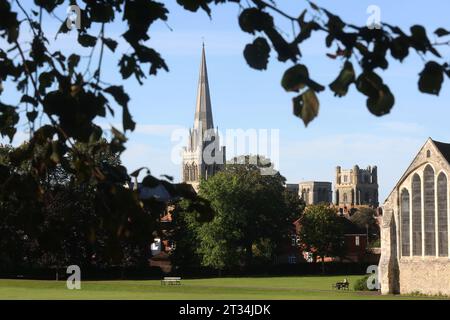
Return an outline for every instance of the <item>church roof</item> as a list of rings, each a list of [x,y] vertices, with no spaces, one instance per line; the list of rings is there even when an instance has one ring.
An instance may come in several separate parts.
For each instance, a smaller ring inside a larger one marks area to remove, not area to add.
[[[445,143],[433,140],[432,140],[434,144],[449,164],[450,164],[450,145],[449,143]]]
[[[413,164],[424,148],[430,143],[436,147],[436,148],[445,160],[450,166],[450,144],[437,141],[430,138],[428,138],[426,142],[421,148],[412,162],[407,169],[403,174],[399,181],[398,181],[385,201],[386,202],[396,189],[404,180],[410,172]]]
[[[196,107],[194,123],[194,130],[199,130],[203,133],[208,129],[212,129],[214,128],[212,112],[208,79],[206,62],[205,51],[204,45],[203,45],[198,86]]]

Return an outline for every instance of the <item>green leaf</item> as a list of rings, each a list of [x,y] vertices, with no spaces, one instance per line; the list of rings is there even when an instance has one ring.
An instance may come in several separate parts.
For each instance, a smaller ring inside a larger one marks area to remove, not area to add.
[[[36,99],[35,98],[28,95],[23,95],[20,102],[23,103],[28,103],[36,107],[38,106],[38,103]]]
[[[444,78],[444,74],[443,76],[444,69],[441,65],[433,61],[431,61],[426,64],[424,68],[420,74],[418,85],[421,92],[435,95],[439,95],[442,85]]]
[[[130,99],[128,95],[124,92],[124,90],[123,86],[111,86],[103,90],[107,93],[113,96],[113,97],[120,106],[122,106],[123,110],[123,127],[124,131],[129,130],[133,131],[135,128],[135,122],[133,121],[128,109],[128,103]]]
[[[73,54],[69,56],[68,61],[68,68],[70,73],[73,73],[74,70],[78,65],[80,61],[80,56],[75,54]]]
[[[450,35],[450,31],[445,30],[447,29],[442,28],[438,28],[434,33],[439,37],[441,37],[445,36]]]
[[[103,90],[107,93],[113,96],[113,97],[119,105],[123,107],[128,105],[129,100],[130,100],[129,96],[125,93],[123,86],[111,86]]]
[[[312,9],[317,10],[315,11],[320,11],[320,8],[314,3],[310,1],[308,1],[308,2]]]
[[[31,111],[26,113],[27,119],[31,122],[32,122],[37,118],[38,114],[39,113],[35,110],[33,111]]]
[[[182,6],[184,7],[184,9],[194,12],[195,12],[200,8],[202,8],[210,17],[211,11],[208,5],[208,1],[206,0],[177,0],[177,3]]]
[[[378,75],[371,71],[366,71],[360,75],[356,81],[356,85],[358,90],[359,91],[368,97],[366,104],[369,111],[373,114],[377,116],[381,116],[389,113],[395,103],[395,99],[389,88],[384,84],[382,79]]]
[[[400,36],[396,38],[390,43],[390,49],[392,57],[400,61],[402,61],[408,56],[409,52],[409,48],[410,44],[408,38],[405,36]]]
[[[265,38],[259,37],[253,41],[253,43],[246,46],[244,50],[244,56],[248,64],[253,68],[259,70],[266,70],[270,54],[270,47]]]
[[[314,90],[309,89],[301,95],[297,96],[298,97],[293,98],[293,111],[296,116],[302,119],[306,127],[318,114],[320,105],[318,99]]]
[[[348,61],[346,61],[343,68],[337,78],[330,84],[330,88],[335,94],[337,96],[341,97],[346,95],[348,91],[350,85],[355,82],[355,72],[352,63]]]
[[[113,138],[110,144],[111,152],[116,153],[120,153],[124,151],[125,149],[124,144],[127,140],[127,139],[123,133],[118,130],[114,127],[113,128],[112,126],[111,131],[113,135]]]
[[[78,37],[78,42],[84,47],[93,47],[96,45],[97,39],[97,38],[88,34],[80,34]]]
[[[297,92],[307,86],[317,92],[323,91],[325,88],[321,85],[315,82],[309,78],[309,73],[307,67],[300,64],[298,64],[286,70],[282,78],[281,85],[286,91],[290,91]]]
[[[271,42],[273,47],[278,54],[278,60],[282,62],[289,60],[296,62],[301,55],[298,45],[295,41],[289,44],[283,37],[275,28],[270,28],[272,29],[265,30],[265,33]]]
[[[125,143],[127,140],[127,139],[123,133],[118,130],[114,127],[111,127],[111,129],[113,136],[121,142]]]
[[[16,132],[16,130],[15,126],[18,122],[19,120],[19,116],[17,112],[15,107],[8,105],[6,105],[0,102],[0,133],[2,137],[4,136],[8,136],[10,140],[11,143]]]
[[[410,28],[411,34],[411,43],[413,47],[417,50],[425,53],[431,46],[430,47],[430,42],[428,38],[426,33],[426,29],[423,26],[419,25],[415,25]]]
[[[305,22],[301,19],[299,22],[301,30],[295,40],[295,43],[300,43],[307,39],[311,37],[312,31],[315,31],[320,30],[320,25],[316,22],[315,21]]]
[[[287,91],[292,91],[297,92],[305,87],[309,79],[309,73],[307,67],[304,65],[298,64],[286,70],[282,78],[281,84],[283,88]]]
[[[395,103],[395,99],[389,88],[385,85],[382,85],[376,97],[370,97],[367,101],[367,107],[371,113],[377,116],[381,116],[389,113]]]
[[[55,75],[52,71],[50,72],[42,72],[39,76],[39,91],[43,96],[45,93],[46,89],[50,87],[54,81],[55,79]]]
[[[239,17],[239,24],[242,30],[249,33],[253,34],[257,31],[266,31],[274,28],[274,23],[273,19],[271,15],[257,8],[250,8],[242,11]]]
[[[342,32],[342,31],[346,24],[345,24],[339,16],[333,14],[327,10],[323,9],[328,17],[327,27],[331,36],[334,37]]]
[[[62,4],[65,1],[63,0],[34,0],[35,4],[43,8],[50,13],[58,6]]]
[[[115,52],[116,49],[118,45],[117,41],[114,40],[109,38],[102,38],[103,41],[106,46],[113,52]]]
[[[383,82],[381,78],[375,73],[371,71],[366,71],[359,76],[356,83],[357,83],[357,89],[362,93],[367,96],[376,96],[378,93],[379,88],[382,86]]]

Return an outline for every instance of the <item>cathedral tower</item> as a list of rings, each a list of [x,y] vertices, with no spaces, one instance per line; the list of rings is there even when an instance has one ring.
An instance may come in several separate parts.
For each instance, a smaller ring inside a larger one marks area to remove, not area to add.
[[[351,169],[342,169],[340,166],[336,167],[335,199],[336,205],[343,206],[366,205],[376,207],[378,207],[378,187],[377,166],[370,166],[366,169],[362,169],[356,165]]]
[[[192,184],[195,190],[198,190],[200,179],[207,179],[225,166],[225,147],[221,147],[218,131],[214,129],[213,119],[210,95],[206,63],[205,50],[203,45],[201,59],[199,80],[198,84],[197,97],[193,129],[189,131],[188,145],[183,149],[182,164],[182,174],[183,182]]]

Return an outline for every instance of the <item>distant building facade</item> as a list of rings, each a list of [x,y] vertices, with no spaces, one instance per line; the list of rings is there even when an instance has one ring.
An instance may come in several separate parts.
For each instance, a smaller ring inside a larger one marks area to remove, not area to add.
[[[356,165],[351,169],[342,169],[340,166],[336,167],[335,199],[336,206],[353,206],[366,205],[376,207],[378,207],[378,187],[377,166],[370,166],[366,169],[361,169]]]
[[[300,198],[304,200],[306,205],[311,205],[323,203],[332,203],[332,182],[312,181],[306,181],[304,182],[300,182],[298,186],[298,190]]]
[[[211,103],[208,79],[204,46],[203,48],[200,69],[195,116],[194,121],[194,126],[189,135],[188,145],[183,149],[182,162],[182,181],[190,184],[198,191],[199,184],[201,179],[207,179],[225,166],[226,153],[225,148],[220,146],[220,138],[218,134],[218,130],[214,129],[213,117]]]
[[[383,206],[383,215],[380,220],[381,230],[381,256],[379,266],[379,276],[382,294],[395,293],[406,294],[416,292],[427,294],[440,294],[450,295],[450,236],[449,232],[450,214],[449,192],[450,188],[450,144],[443,143],[428,139],[396,185]]]
[[[317,261],[322,261],[323,258],[325,262],[331,262],[336,261],[349,263],[354,262],[369,262],[371,257],[371,256],[367,254],[367,248],[368,242],[366,230],[362,229],[345,217],[340,217],[343,226],[344,234],[344,244],[342,257],[326,256],[328,257],[317,257]],[[294,222],[296,234],[291,237],[291,245],[293,250],[297,250],[297,260],[303,262],[314,262],[313,255],[314,257],[314,248],[311,252],[305,251],[305,247],[302,243],[300,237],[298,236],[302,227],[301,218]],[[294,252],[290,251],[290,256],[294,257]],[[294,260],[292,257],[290,261]]]
[[[293,184],[290,183],[286,184],[286,189],[291,192],[297,194],[299,194],[299,184]]]

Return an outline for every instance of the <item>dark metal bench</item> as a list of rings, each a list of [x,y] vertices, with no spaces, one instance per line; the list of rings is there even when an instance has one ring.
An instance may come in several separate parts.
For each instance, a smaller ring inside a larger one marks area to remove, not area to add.
[[[343,290],[349,290],[349,282],[338,282],[334,284],[332,284],[332,289]]]

